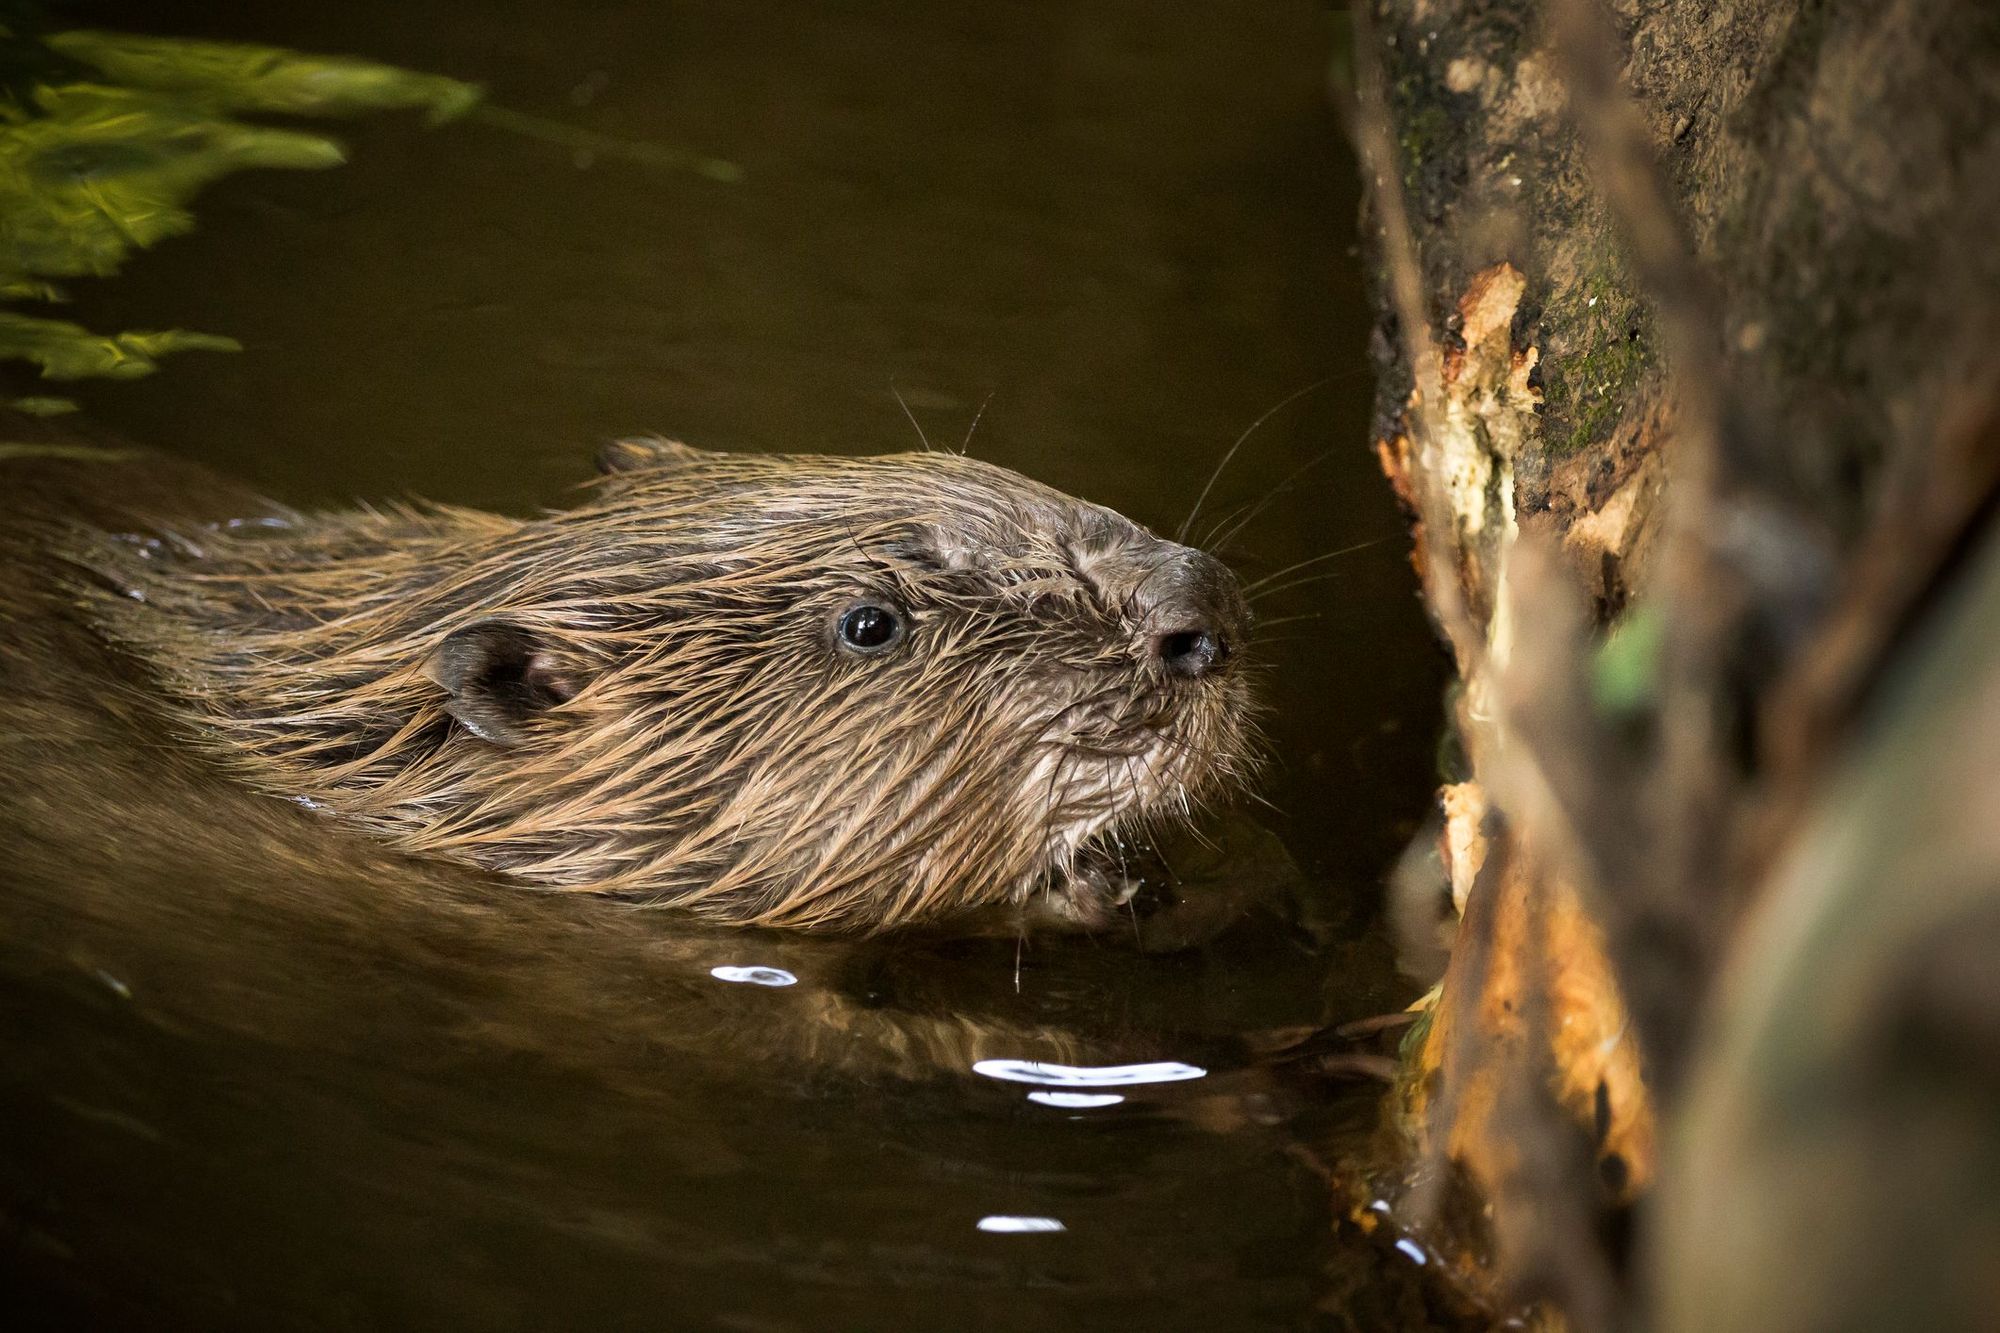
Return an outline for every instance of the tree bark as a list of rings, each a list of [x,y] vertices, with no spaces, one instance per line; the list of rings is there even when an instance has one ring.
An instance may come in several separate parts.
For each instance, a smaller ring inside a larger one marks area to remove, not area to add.
[[[1745,916],[1842,825],[1824,812],[1834,774],[1871,761],[1848,754],[1880,682],[1913,640],[1904,631],[1935,614],[1993,516],[2000,438],[1992,428],[2000,382],[2000,7],[1976,0],[1367,0],[1356,10],[1357,136],[1374,180],[1369,226],[1381,275],[1377,452],[1414,520],[1415,562],[1462,679],[1452,714],[1467,762],[1445,803],[1444,863],[1463,917],[1450,964],[1397,1101],[1408,1152],[1396,1182],[1401,1222],[1447,1255],[1462,1282],[1488,1304],[1545,1297],[1586,1328],[1622,1323],[1651,1292],[1685,1313],[1697,1269],[1670,1232],[1653,1289],[1639,1287],[1617,1234],[1657,1177],[1671,1196],[1677,1162],[1655,1159],[1655,1118],[1674,1125],[1693,1077],[1711,1126],[1736,1124],[1718,1105],[1771,1109],[1748,1065],[1718,1076],[1733,1023],[1812,1025],[1830,1002],[1735,988],[1792,1011],[1705,1011],[1724,961],[1735,979],[1765,966]],[[1922,957],[1906,948],[1842,997],[1849,1004],[1905,984]],[[2000,1023],[2000,992],[1966,986],[1969,1023]],[[1893,917],[1895,885],[1880,878],[1851,890]],[[1968,827],[1966,865],[1992,864]],[[2000,728],[1984,771],[2000,779]],[[1894,1077],[1880,1060],[1856,1076]]]

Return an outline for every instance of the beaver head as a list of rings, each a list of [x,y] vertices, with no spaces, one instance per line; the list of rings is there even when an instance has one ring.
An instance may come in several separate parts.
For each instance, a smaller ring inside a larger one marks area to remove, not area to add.
[[[597,491],[580,507],[525,521],[444,507],[375,509],[190,534],[129,549],[105,561],[124,596],[105,624],[155,666],[186,732],[253,784],[360,825],[412,850],[470,861],[538,885],[615,893],[741,923],[869,929],[1054,894],[1061,914],[1086,921],[1105,914],[1108,887],[1069,872],[1098,835],[1187,809],[1243,772],[1251,752],[1241,654],[1249,616],[1236,580],[1218,560],[1001,468],[947,452],[864,458],[728,455],[647,439],[608,446]]]

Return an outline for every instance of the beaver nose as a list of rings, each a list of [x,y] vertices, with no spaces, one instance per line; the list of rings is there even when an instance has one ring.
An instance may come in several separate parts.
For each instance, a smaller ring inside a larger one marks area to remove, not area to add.
[[[1217,559],[1192,548],[1178,548],[1148,581],[1147,622],[1155,627],[1152,646],[1163,664],[1172,674],[1192,679],[1225,671],[1247,635],[1248,611],[1235,575]]]
[[[1198,677],[1218,668],[1229,658],[1230,649],[1226,639],[1206,629],[1180,631],[1161,636],[1158,642],[1158,651],[1167,668],[1175,674],[1190,677]]]

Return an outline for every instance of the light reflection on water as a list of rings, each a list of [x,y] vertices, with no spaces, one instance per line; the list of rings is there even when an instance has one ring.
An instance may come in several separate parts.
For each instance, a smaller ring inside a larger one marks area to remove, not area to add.
[[[1162,1061],[1104,1067],[1077,1067],[1040,1061],[1009,1059],[988,1059],[973,1064],[974,1071],[993,1079],[1067,1087],[1114,1087],[1175,1082],[1206,1077],[1207,1071],[1200,1067],[1173,1061]]]
[[[768,987],[785,987],[797,984],[798,978],[784,969],[765,966],[718,965],[710,969],[710,975],[725,982],[750,984]]]
[[[1121,1094],[1097,1094],[1044,1091],[1038,1090],[1027,1094],[1027,1100],[1040,1104],[1065,1109],[1095,1109],[1123,1103],[1126,1099]]]
[[[981,1218],[976,1227],[982,1232],[1008,1234],[1058,1233],[1067,1230],[1059,1219],[1044,1217],[994,1215]]]

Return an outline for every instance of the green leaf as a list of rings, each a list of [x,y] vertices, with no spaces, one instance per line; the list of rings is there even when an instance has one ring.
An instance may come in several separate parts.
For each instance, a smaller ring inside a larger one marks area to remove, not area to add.
[[[252,167],[325,168],[345,160],[339,146],[324,137],[297,131],[251,126],[180,105],[149,93],[90,85],[38,89],[34,102],[41,115],[15,115],[0,123],[0,266],[13,282],[26,277],[107,276],[116,272],[128,253],[192,229],[193,219],[184,204],[205,185],[235,171]]]
[[[62,303],[68,299],[63,290],[52,283],[31,277],[9,274],[0,269],[0,300],[32,300],[50,303]]]
[[[137,459],[145,456],[142,451],[123,448],[71,443],[41,442],[32,443],[0,440],[0,460],[11,460],[25,458],[57,458],[74,461],[93,462],[117,462]]]
[[[478,85],[356,58],[311,55],[279,48],[87,31],[55,33],[45,39],[48,46],[122,84],[198,99],[218,110],[315,115],[338,115],[397,109],[421,109],[434,124],[461,116],[481,101],[484,92]]]
[[[1593,697],[1600,711],[1612,715],[1638,713],[1651,707],[1657,696],[1666,620],[1657,607],[1649,605],[1635,608],[1619,620],[1597,652],[1593,665]]]
[[[6,404],[12,409],[25,415],[40,417],[51,417],[80,411],[79,406],[74,400],[59,397],[35,395],[12,399]]]
[[[240,343],[225,337],[180,330],[97,335],[77,324],[0,311],[0,358],[21,358],[39,365],[44,378],[64,380],[96,376],[120,379],[136,378],[154,372],[159,357],[183,350],[240,350]]]

